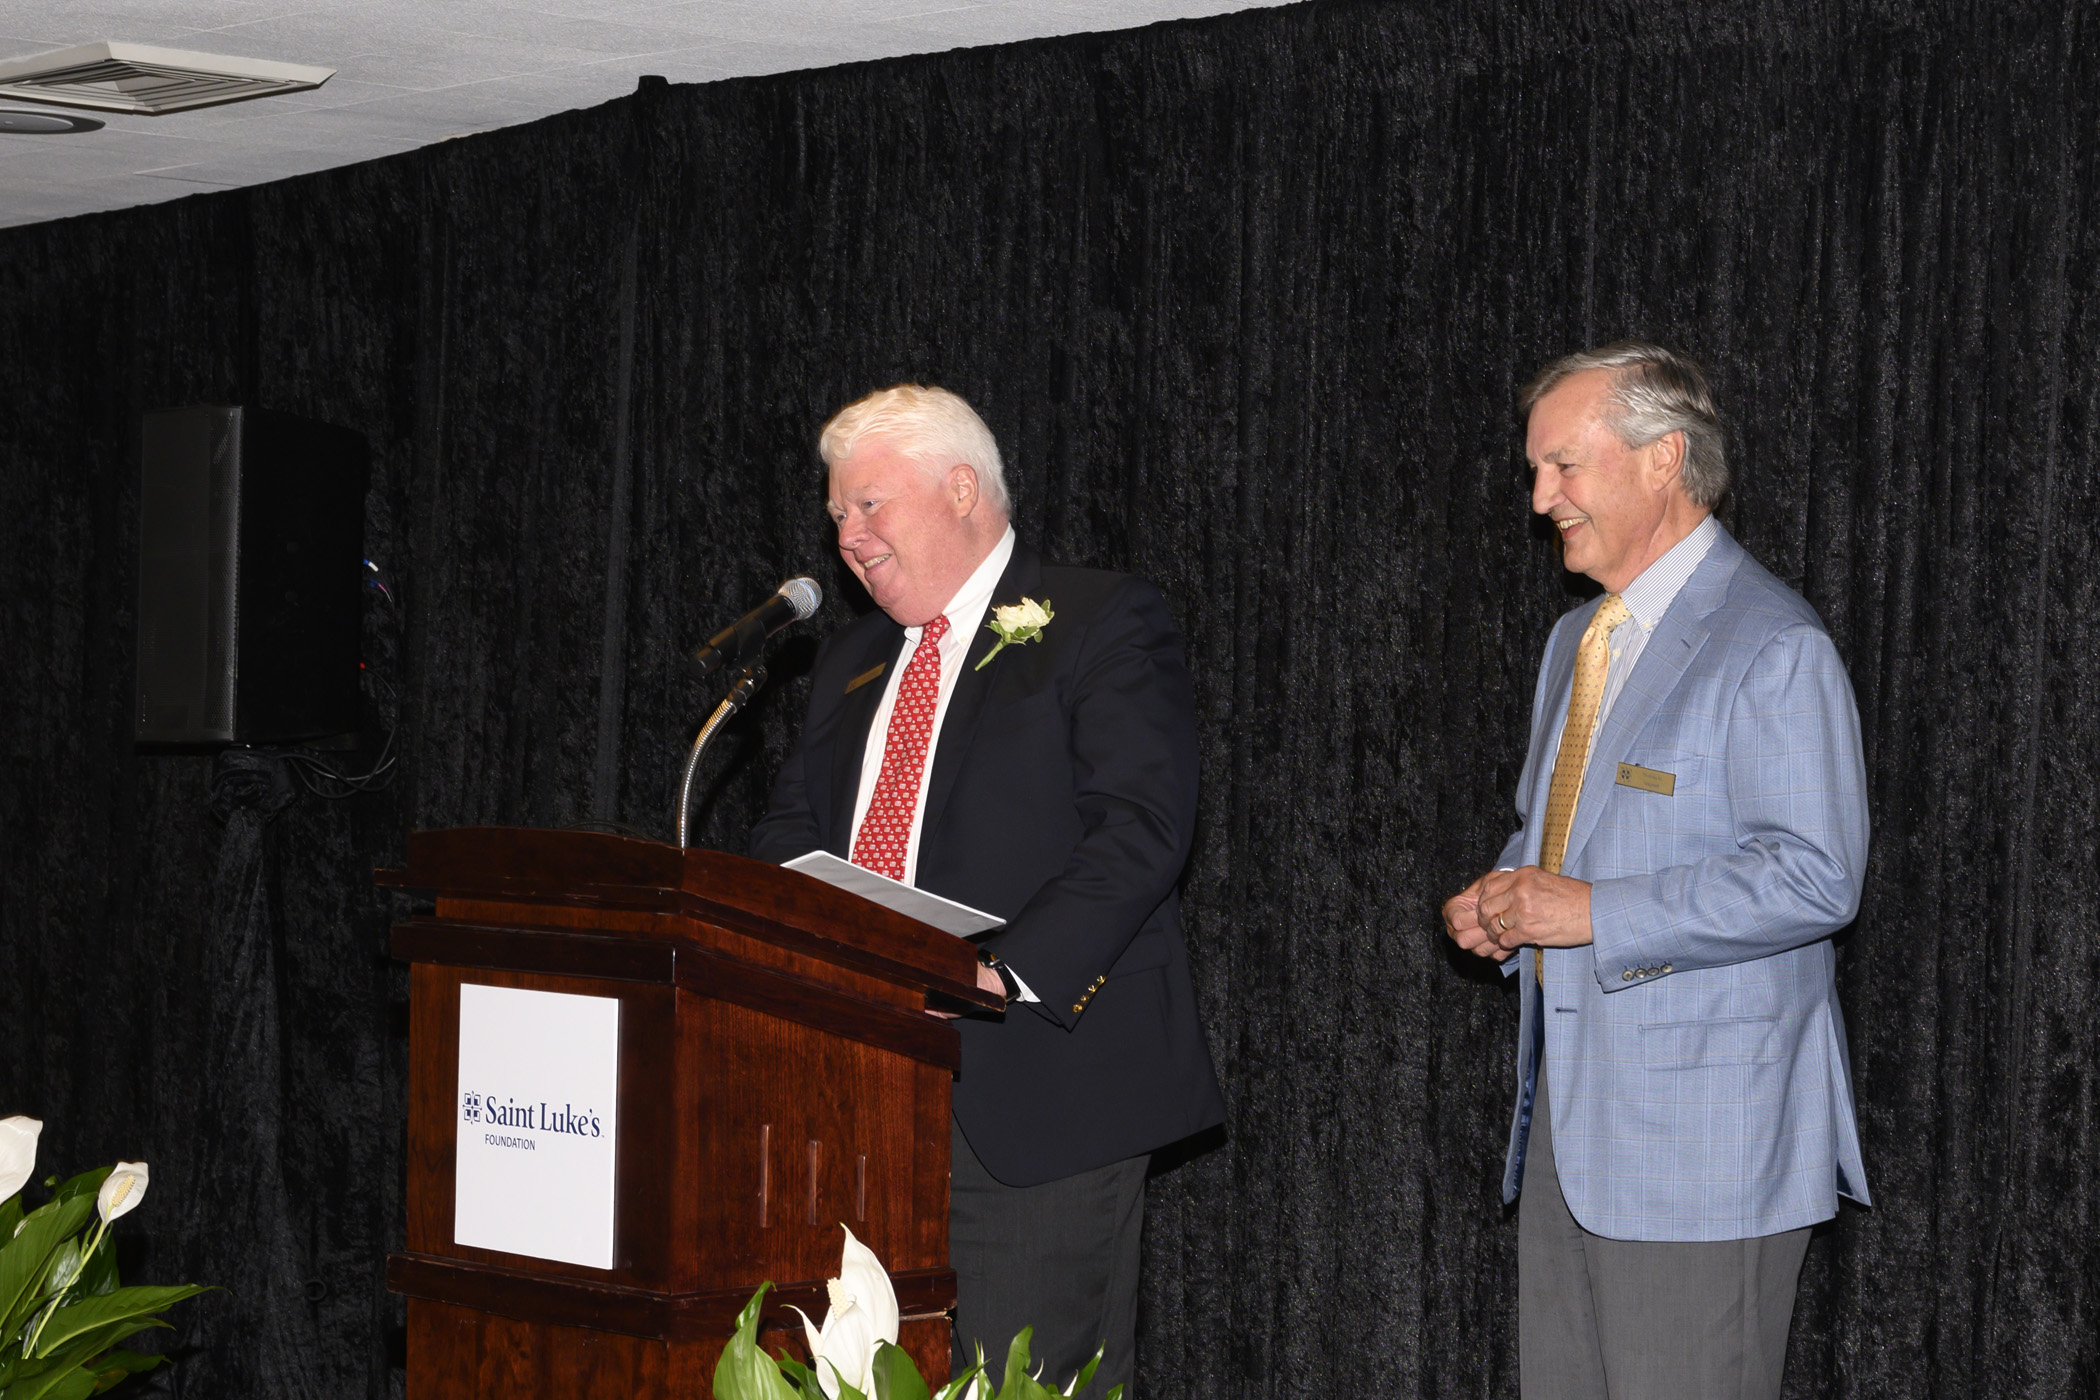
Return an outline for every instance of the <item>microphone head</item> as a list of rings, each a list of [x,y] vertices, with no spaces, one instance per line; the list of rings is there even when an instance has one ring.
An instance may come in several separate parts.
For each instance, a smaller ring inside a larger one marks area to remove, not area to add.
[[[783,583],[777,591],[778,595],[788,600],[794,611],[796,620],[805,620],[813,615],[821,603],[823,595],[821,588],[814,579],[806,575],[793,577]]]

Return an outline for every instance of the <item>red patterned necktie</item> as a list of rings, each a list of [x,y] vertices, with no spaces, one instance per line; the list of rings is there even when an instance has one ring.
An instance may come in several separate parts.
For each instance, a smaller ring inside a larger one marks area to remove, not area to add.
[[[908,845],[938,701],[941,673],[939,643],[950,626],[944,615],[926,624],[912,657],[901,678],[889,722],[882,763],[875,790],[853,844],[851,862],[902,882],[904,878]]]

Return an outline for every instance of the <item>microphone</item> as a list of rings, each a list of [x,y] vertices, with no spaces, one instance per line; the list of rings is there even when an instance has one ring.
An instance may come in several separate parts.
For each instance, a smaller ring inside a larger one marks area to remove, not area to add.
[[[741,665],[758,658],[767,639],[791,623],[811,617],[821,603],[823,594],[819,585],[809,576],[798,576],[785,581],[776,592],[693,652],[686,663],[702,678],[725,666]]]

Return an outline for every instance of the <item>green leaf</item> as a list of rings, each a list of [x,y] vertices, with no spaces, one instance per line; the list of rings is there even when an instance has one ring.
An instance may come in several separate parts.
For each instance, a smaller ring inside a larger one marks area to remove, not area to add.
[[[20,1222],[23,1216],[23,1208],[20,1192],[0,1204],[0,1241],[12,1238],[15,1228]]]
[[[88,1368],[96,1377],[95,1392],[99,1393],[109,1389],[129,1376],[154,1369],[165,1362],[165,1356],[120,1350],[110,1352],[90,1363]]]
[[[92,1297],[58,1308],[45,1326],[37,1347],[40,1356],[49,1356],[67,1342],[99,1329],[127,1322],[159,1311],[208,1290],[204,1285],[122,1287],[106,1295]]]
[[[76,1233],[93,1210],[95,1199],[91,1196],[56,1199],[28,1214],[19,1233],[0,1245],[0,1341],[13,1342],[22,1323],[44,1297],[36,1288],[45,1278],[50,1260],[61,1243]]]
[[[4,1394],[11,1396],[24,1394],[30,1381],[55,1383],[64,1374],[84,1365],[93,1380],[95,1392],[106,1391],[130,1374],[151,1369],[163,1363],[166,1357],[129,1351],[106,1351],[113,1340],[122,1340],[138,1332],[167,1325],[156,1320],[148,1319],[120,1324],[114,1334],[76,1341],[54,1356],[23,1364],[19,1379],[25,1383]],[[12,1382],[18,1378],[10,1374],[2,1384]]]
[[[952,1377],[942,1390],[936,1400],[956,1400],[965,1393],[973,1379],[979,1382],[978,1394],[984,1400],[998,1400],[990,1379],[982,1342],[977,1342],[974,1347],[974,1362],[966,1368],[960,1377]]]
[[[796,1394],[782,1375],[780,1367],[759,1348],[756,1337],[763,1296],[773,1285],[768,1281],[762,1285],[739,1315],[736,1332],[725,1347],[714,1374],[713,1391],[716,1400],[797,1400]]]
[[[122,1322],[76,1339],[53,1354],[32,1360],[21,1361],[7,1380],[9,1388],[0,1394],[9,1397],[19,1394],[31,1380],[42,1381],[91,1362],[115,1344],[143,1330],[168,1326],[155,1318]],[[90,1364],[89,1370],[99,1372],[99,1364]]]
[[[1083,1393],[1091,1381],[1105,1353],[1105,1341],[1084,1365],[1073,1379],[1070,1393],[1075,1397]]]
[[[97,1196],[103,1183],[113,1170],[113,1166],[105,1166],[81,1173],[57,1185],[54,1190],[53,1201],[62,1201],[76,1199],[83,1195],[92,1202]]]
[[[796,1393],[811,1400],[824,1395],[816,1373],[783,1350],[775,1356],[776,1363]]]
[[[1032,1338],[1032,1327],[1021,1329],[1010,1345],[1004,1378],[999,1389],[1000,1400],[1019,1400],[1025,1393],[1023,1383],[1027,1381],[1027,1369],[1030,1358],[1029,1344]]]
[[[97,1386],[96,1373],[77,1366],[69,1369],[54,1370],[9,1387],[5,1400],[83,1400],[95,1393]]]
[[[55,1296],[77,1283],[82,1263],[83,1240],[77,1236],[65,1241],[54,1251],[40,1290],[46,1296]]]
[[[877,1344],[872,1365],[875,1400],[931,1400],[928,1388],[908,1353],[889,1342],[883,1341]]]
[[[114,1237],[105,1233],[99,1247],[82,1268],[77,1285],[83,1295],[102,1296],[114,1292],[120,1284],[117,1268]]]
[[[169,1329],[169,1325],[157,1318],[148,1317],[123,1320],[90,1330],[56,1351],[23,1363],[22,1375],[41,1374],[47,1370],[61,1370],[89,1362],[120,1342],[149,1329]]]

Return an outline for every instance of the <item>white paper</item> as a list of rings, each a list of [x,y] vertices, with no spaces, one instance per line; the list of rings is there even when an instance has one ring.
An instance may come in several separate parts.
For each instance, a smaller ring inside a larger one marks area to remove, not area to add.
[[[461,1244],[606,1269],[613,1268],[620,1000],[583,996],[464,983],[460,988],[459,1087],[454,1240]]]
[[[785,868],[793,869],[916,920],[961,937],[968,937],[1005,926],[1005,919],[919,889],[836,857],[827,851],[816,850],[782,863]]]

